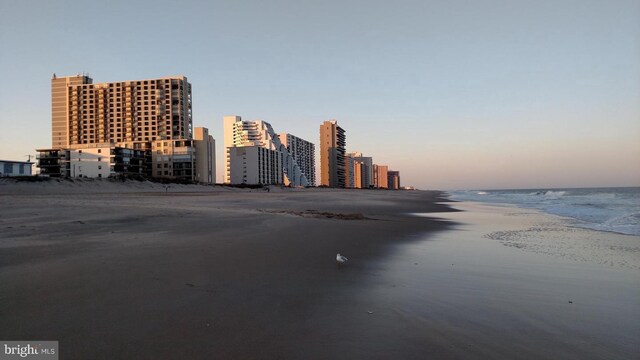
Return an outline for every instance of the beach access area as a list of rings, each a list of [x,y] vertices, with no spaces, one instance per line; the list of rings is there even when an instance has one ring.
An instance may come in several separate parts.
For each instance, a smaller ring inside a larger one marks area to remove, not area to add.
[[[450,202],[441,191],[404,191],[273,188],[269,190],[98,180],[94,181],[0,182],[0,338],[6,340],[59,340],[60,359],[429,359],[633,359],[640,349],[640,238],[568,227],[561,219],[530,210]],[[350,259],[346,264],[336,264],[337,252]]]

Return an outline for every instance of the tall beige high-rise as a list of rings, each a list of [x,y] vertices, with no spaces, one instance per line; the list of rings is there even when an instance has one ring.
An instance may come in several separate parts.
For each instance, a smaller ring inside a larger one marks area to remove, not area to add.
[[[373,165],[374,171],[373,169],[374,179],[374,187],[376,188],[387,189],[388,187],[388,166],[386,165],[379,165],[375,164]]]
[[[52,112],[52,148],[60,148],[69,146],[69,114],[74,111],[70,107],[70,91],[69,89],[79,85],[92,84],[92,79],[84,75],[80,75],[64,77],[58,77],[54,74],[51,80]]]
[[[330,187],[345,188],[345,151],[346,141],[345,130],[338,125],[336,120],[329,120],[324,122],[320,127],[320,152],[321,174],[321,185]]]
[[[191,86],[184,76],[163,77],[154,79],[101,83],[93,83],[92,79],[84,75],[58,77],[54,74],[52,81],[52,147],[59,148],[82,144],[134,142],[149,142],[161,140],[191,139],[193,134],[192,123]]]

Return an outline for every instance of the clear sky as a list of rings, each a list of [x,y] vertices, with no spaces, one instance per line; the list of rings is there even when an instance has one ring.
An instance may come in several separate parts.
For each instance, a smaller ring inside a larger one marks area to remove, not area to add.
[[[347,151],[359,151],[374,157],[374,161],[400,171],[403,185],[444,189],[609,186],[640,185],[640,0],[522,1],[518,0],[318,1],[281,0],[263,1],[64,1],[0,0],[0,159],[22,160],[36,148],[50,147],[50,79],[53,73],[65,76],[87,71],[97,83],[184,74],[193,85],[194,126],[207,126],[217,140],[218,180],[222,173],[222,116],[234,114],[270,122],[277,132],[289,132],[318,144],[320,122],[335,118],[347,132]]]

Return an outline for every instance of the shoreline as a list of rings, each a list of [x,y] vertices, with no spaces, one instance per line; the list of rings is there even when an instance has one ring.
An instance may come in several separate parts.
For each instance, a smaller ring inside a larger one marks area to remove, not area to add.
[[[638,227],[637,217],[640,210],[637,205],[640,200],[640,187],[634,186],[622,187],[571,188],[539,189],[521,189],[474,191],[449,191],[451,197],[464,201],[527,209],[532,209],[567,219],[571,223],[569,226],[586,229],[635,236],[640,236],[640,227]]]
[[[553,253],[547,251],[546,255],[557,256],[566,256],[568,253],[560,254],[558,250],[573,250],[573,257],[581,257],[584,262],[603,263],[602,259],[595,258],[593,253],[587,254],[576,252],[580,247],[584,248],[588,245],[580,243],[585,241],[592,244],[596,242],[607,242],[602,247],[608,246],[618,251],[614,253],[603,254],[615,259],[626,258],[622,266],[640,271],[640,236],[636,235],[578,226],[572,223],[578,220],[571,217],[552,214],[539,209],[504,203],[490,203],[471,201],[458,201],[458,203],[451,203],[451,207],[457,210],[471,212],[486,209],[501,209],[496,212],[516,214],[516,216],[533,216],[537,217],[536,221],[523,224],[520,229],[503,231],[497,230],[485,235],[489,238],[500,241],[503,245],[516,247],[529,251],[544,253],[543,251],[533,251],[529,245],[536,245],[549,246],[552,241],[562,244],[563,241],[568,242],[563,248],[556,247]],[[546,237],[542,241],[536,240],[537,233],[543,231]]]
[[[399,309],[422,322],[415,332],[435,327],[445,333],[443,341],[449,342],[450,349],[442,354],[442,358],[499,359],[533,359],[548,358],[571,359],[634,359],[640,344],[640,304],[637,300],[640,296],[640,238],[632,235],[618,235],[583,229],[576,231],[566,228],[559,218],[536,210],[497,207],[490,204],[459,202],[451,206],[464,211],[424,215],[447,219],[455,224],[450,230],[434,234],[421,242],[413,242],[399,247],[386,262],[394,266],[382,277],[385,282],[403,286],[404,295],[390,295],[388,288],[380,287],[373,292],[394,298],[385,307]],[[604,247],[620,245],[619,240],[629,240],[631,247],[607,254]],[[496,233],[509,236],[499,238],[487,236]],[[614,262],[599,261],[602,256]],[[573,256],[580,245],[579,257]],[[413,299],[422,299],[417,307]],[[522,248],[511,243],[528,245]]]
[[[526,231],[541,218],[517,207],[508,211],[467,208],[468,203],[448,201],[446,192],[313,189],[264,192],[168,193],[125,192],[93,194],[86,187],[71,194],[25,196],[2,193],[1,198],[13,205],[0,210],[0,281],[5,289],[0,299],[1,339],[59,339],[61,356],[68,358],[269,358],[351,358],[536,359],[541,358],[586,359],[631,358],[640,337],[640,328],[632,320],[640,317],[637,270],[616,263],[612,266],[572,259],[556,249],[556,255],[503,244],[524,242],[523,237],[498,240],[483,236],[500,231]],[[547,227],[535,233],[548,245],[556,234]],[[349,257],[348,266],[336,266],[335,253]],[[560,235],[580,238],[581,234],[569,231]],[[358,214],[362,216],[340,218],[339,214]]]

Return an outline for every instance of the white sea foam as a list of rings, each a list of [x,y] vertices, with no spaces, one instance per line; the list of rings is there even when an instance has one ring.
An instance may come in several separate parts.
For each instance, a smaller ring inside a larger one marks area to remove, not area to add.
[[[534,208],[549,213],[574,219],[573,225],[596,230],[617,232],[625,234],[640,235],[640,188],[600,188],[596,189],[539,189],[527,190],[457,191],[451,192],[452,199],[494,203],[504,203],[529,208]]]

